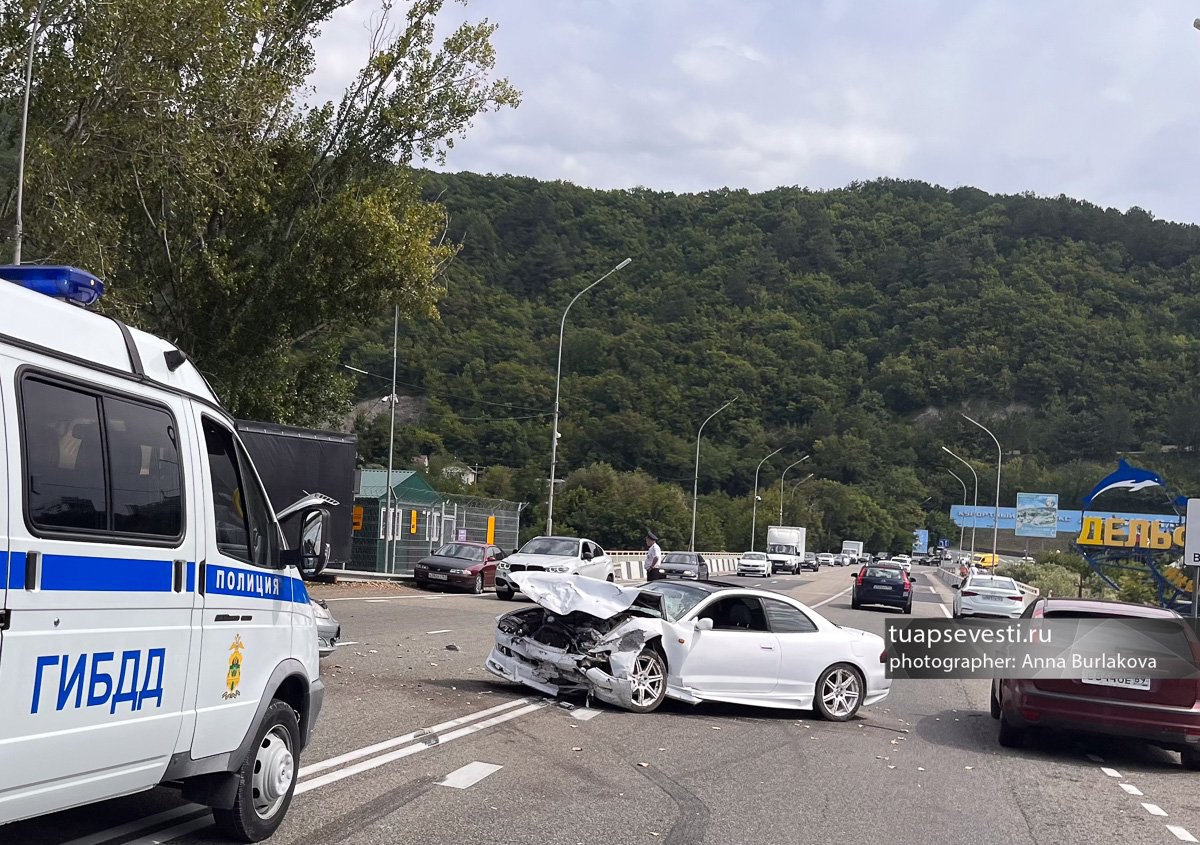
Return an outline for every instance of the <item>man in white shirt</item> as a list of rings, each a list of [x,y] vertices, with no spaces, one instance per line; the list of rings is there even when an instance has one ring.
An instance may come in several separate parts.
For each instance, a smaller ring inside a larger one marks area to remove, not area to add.
[[[646,535],[647,551],[645,562],[645,566],[646,576],[648,580],[653,579],[652,571],[656,568],[661,559],[662,555],[661,549],[658,544],[658,538],[653,532],[648,530]]]

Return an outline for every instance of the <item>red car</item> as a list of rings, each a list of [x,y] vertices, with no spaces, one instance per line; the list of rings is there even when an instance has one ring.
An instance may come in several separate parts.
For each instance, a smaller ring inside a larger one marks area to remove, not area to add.
[[[1124,685],[1108,685],[1076,679],[1050,680],[995,679],[991,686],[991,716],[999,721],[999,743],[1006,747],[1020,747],[1031,728],[1054,728],[1142,740],[1165,749],[1180,752],[1183,767],[1200,771],[1200,679],[1128,679]],[[1038,598],[1023,612],[1022,618],[1142,618],[1161,619],[1182,618],[1175,611],[1153,606],[1121,602],[1067,598]],[[1187,628],[1193,658],[1200,666],[1200,644]]]
[[[421,559],[414,568],[414,575],[417,586],[443,585],[464,588],[478,594],[495,585],[496,562],[504,557],[504,552],[497,546],[478,542],[458,541],[443,545],[431,556]]]

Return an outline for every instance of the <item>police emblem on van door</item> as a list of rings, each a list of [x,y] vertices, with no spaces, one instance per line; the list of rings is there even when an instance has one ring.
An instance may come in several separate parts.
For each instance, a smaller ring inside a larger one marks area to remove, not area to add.
[[[230,647],[230,654],[226,682],[226,690],[222,697],[228,701],[241,695],[239,688],[242,675],[242,661],[244,646],[239,634],[235,638]]]

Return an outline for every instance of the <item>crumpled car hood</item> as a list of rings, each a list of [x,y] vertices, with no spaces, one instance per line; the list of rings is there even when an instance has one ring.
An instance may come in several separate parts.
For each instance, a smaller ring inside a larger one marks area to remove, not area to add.
[[[561,616],[576,612],[581,612],[605,621],[630,609],[644,593],[639,588],[622,586],[611,582],[579,576],[532,572],[516,572],[509,576],[517,585],[523,594],[541,607]]]

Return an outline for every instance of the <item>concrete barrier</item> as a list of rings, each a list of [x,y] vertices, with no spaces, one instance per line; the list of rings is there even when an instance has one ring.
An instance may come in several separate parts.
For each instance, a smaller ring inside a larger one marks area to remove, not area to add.
[[[646,555],[645,551],[622,551],[608,551],[608,553],[613,562],[617,580],[642,581],[646,580],[644,565]],[[710,576],[722,574],[732,574],[736,572],[740,553],[718,552],[700,552],[708,566]]]

